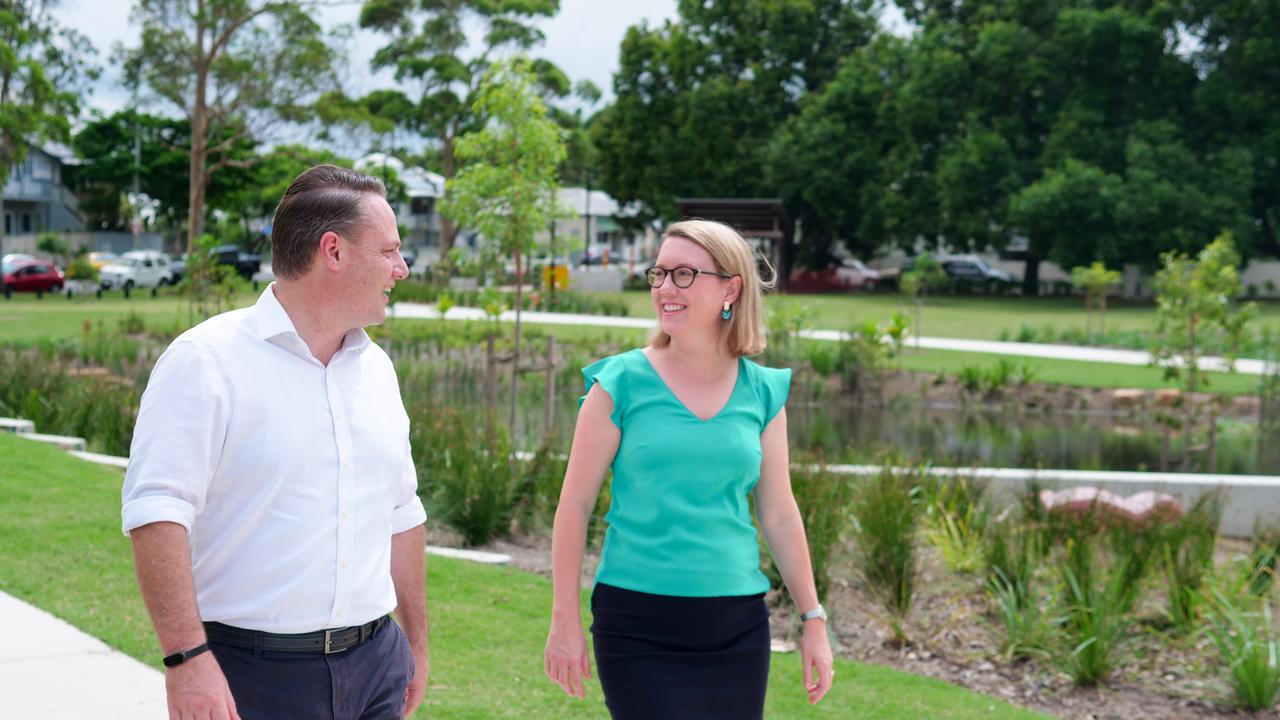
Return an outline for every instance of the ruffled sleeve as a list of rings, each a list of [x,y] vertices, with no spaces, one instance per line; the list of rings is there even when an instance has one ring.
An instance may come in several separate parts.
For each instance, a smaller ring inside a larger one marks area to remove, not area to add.
[[[579,408],[585,400],[587,394],[595,384],[599,383],[605,392],[612,398],[613,406],[611,420],[621,430],[627,398],[627,381],[624,358],[620,355],[614,355],[600,360],[583,368],[584,384],[584,395],[579,398]]]
[[[772,368],[760,366],[753,363],[755,371],[757,390],[762,402],[763,418],[762,431],[786,405],[793,371],[789,368]]]

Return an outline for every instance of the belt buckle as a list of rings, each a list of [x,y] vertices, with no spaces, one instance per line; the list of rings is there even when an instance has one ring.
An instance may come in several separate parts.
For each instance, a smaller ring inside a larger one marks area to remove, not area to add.
[[[333,639],[333,633],[336,631],[332,629],[326,629],[324,632],[324,654],[327,655],[342,651],[340,650],[336,650],[332,649]]]

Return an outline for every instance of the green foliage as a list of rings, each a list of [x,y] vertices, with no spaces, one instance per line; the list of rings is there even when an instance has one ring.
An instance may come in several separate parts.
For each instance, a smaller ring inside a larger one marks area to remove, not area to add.
[[[236,157],[235,149],[252,148],[267,132],[270,125],[282,122],[309,122],[313,118],[307,106],[336,83],[333,73],[334,53],[313,13],[298,1],[238,0],[136,0],[131,19],[142,28],[138,45],[117,51],[127,85],[151,91],[143,97],[183,112],[190,128],[188,188],[191,199],[188,209],[187,248],[190,253],[204,232],[206,194],[211,180],[218,173],[244,169],[256,162],[256,156]]]
[[[1045,556],[1042,537],[1033,528],[1010,519],[998,519],[991,523],[984,534],[983,559],[987,569],[985,588],[1003,626],[1002,650],[1008,658],[1042,657],[1048,654],[1051,630],[1036,592],[1036,568]]]
[[[87,253],[82,252],[71,260],[67,267],[66,274],[67,279],[71,279],[89,282],[96,282],[99,278],[99,271],[88,258]]]
[[[1091,687],[1106,679],[1114,667],[1115,656],[1130,622],[1127,613],[1132,606],[1137,588],[1129,583],[1125,560],[1102,577],[1096,577],[1093,566],[1070,561],[1062,570],[1062,580],[1065,586],[1065,613],[1059,629],[1061,645],[1058,656],[1059,664],[1078,686]],[[1073,557],[1092,558],[1094,550],[1086,544],[1073,541],[1068,548],[1068,554]]]
[[[891,463],[887,463],[873,476],[863,481],[854,496],[852,504],[855,569],[870,591],[890,614],[892,626],[899,641],[906,639],[902,624],[910,609],[917,577],[918,563],[916,544],[921,512],[917,497],[916,474],[911,472],[898,473]]]
[[[1234,599],[1214,588],[1208,633],[1218,648],[1237,705],[1253,712],[1267,710],[1274,706],[1280,694],[1280,639],[1273,624],[1270,603],[1264,600]],[[1261,612],[1247,610],[1240,606],[1247,603],[1261,605]]]
[[[219,239],[211,235],[204,235],[198,240],[194,251],[187,255],[185,272],[177,291],[188,301],[188,320],[192,325],[230,308],[235,297],[244,291],[247,284],[233,266],[218,263],[212,251],[221,244]]]
[[[802,516],[818,597],[826,597],[831,584],[831,566],[845,534],[850,525],[850,506],[854,493],[854,483],[846,476],[833,473],[818,461],[811,465],[806,458],[801,458],[791,474],[791,487]],[[773,587],[783,587],[782,577],[770,553],[762,553],[764,558],[762,569]]]
[[[1077,266],[1071,269],[1073,287],[1086,295],[1086,326],[1090,328],[1087,332],[1092,335],[1092,313],[1095,307],[1099,311],[1098,332],[1105,333],[1105,312],[1107,294],[1122,281],[1122,274],[1118,271],[1107,269],[1106,264],[1095,260],[1090,266]]]
[[[78,114],[83,81],[96,79],[96,69],[89,67],[88,62],[94,51],[83,35],[59,25],[45,3],[25,0],[0,4],[0,167],[6,182],[11,168],[24,162],[31,146],[50,140],[66,142],[70,137],[70,129]],[[0,226],[0,255],[5,254],[3,243],[5,228]],[[0,196],[0,216],[4,199]]]
[[[515,512],[517,486],[513,474],[510,442],[504,429],[497,428],[487,436],[484,426],[470,411],[427,403],[412,407],[411,443],[419,476],[419,493],[432,516],[437,517],[460,533],[467,546],[481,545],[510,531]]]
[[[922,483],[926,539],[938,549],[948,567],[955,572],[968,573],[979,570],[984,564],[985,532],[992,518],[985,498],[986,484],[967,475],[947,479],[928,478]]]
[[[1163,524],[1158,530],[1162,567],[1167,582],[1168,604],[1166,614],[1175,630],[1183,634],[1189,634],[1198,628],[1206,581],[1213,573],[1213,554],[1216,546],[1224,499],[1220,493],[1204,493],[1182,518]]]
[[[1274,585],[1280,559],[1280,521],[1274,521],[1269,524],[1260,524],[1255,528],[1249,558],[1249,591],[1256,595],[1265,596]]]

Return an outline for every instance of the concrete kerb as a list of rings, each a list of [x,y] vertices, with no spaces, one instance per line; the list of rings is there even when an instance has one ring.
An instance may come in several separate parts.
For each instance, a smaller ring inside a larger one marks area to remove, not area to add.
[[[1054,490],[1079,486],[1094,486],[1126,497],[1145,490],[1166,493],[1176,498],[1187,508],[1206,492],[1225,490],[1223,513],[1219,529],[1224,536],[1236,538],[1250,538],[1257,522],[1280,518],[1280,477],[1274,476],[1181,473],[1165,473],[1003,468],[950,468],[932,467],[927,472],[938,477],[968,477],[985,481],[1003,501],[1010,502],[1032,484]],[[866,477],[881,472],[883,467],[870,465],[833,465],[826,468],[828,472]],[[894,468],[898,472],[910,472],[912,468]]]

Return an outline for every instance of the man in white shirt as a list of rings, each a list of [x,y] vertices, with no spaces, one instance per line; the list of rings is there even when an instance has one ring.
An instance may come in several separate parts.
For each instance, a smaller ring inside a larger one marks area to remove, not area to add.
[[[123,492],[123,531],[132,537],[138,581],[165,656],[169,717],[186,720],[287,719],[379,720],[405,717],[421,703],[429,675],[424,567],[425,517],[409,448],[408,424],[393,366],[362,328],[385,321],[388,291],[409,273],[401,256],[397,224],[380,181],[346,169],[321,164],[296,178],[276,210],[272,228],[274,282],[254,306],[219,315],[181,334],[158,360],[141,401]]]

